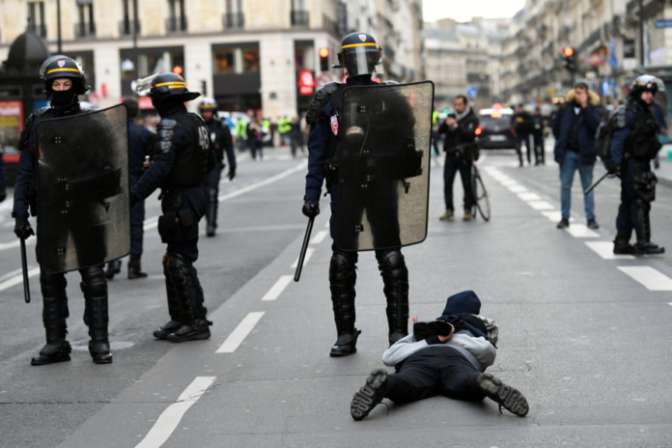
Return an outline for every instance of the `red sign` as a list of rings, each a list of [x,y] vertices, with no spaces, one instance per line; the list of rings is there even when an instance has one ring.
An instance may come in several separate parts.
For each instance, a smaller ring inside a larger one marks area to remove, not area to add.
[[[312,71],[307,69],[300,69],[298,77],[299,91],[300,96],[308,96],[313,95],[316,85],[315,79],[314,75]]]
[[[0,128],[15,128],[19,131],[23,131],[23,105],[21,101],[0,101]]]

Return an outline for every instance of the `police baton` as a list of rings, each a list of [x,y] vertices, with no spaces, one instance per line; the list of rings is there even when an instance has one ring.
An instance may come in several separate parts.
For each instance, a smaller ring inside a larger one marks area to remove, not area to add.
[[[597,180],[594,184],[584,191],[584,195],[588,195],[590,193],[605,179],[609,177],[615,176],[612,172],[607,172]]]
[[[299,282],[305,258],[311,235],[314,223],[315,217],[311,217],[308,221],[301,249],[297,263],[297,265],[294,277],[294,282]]]
[[[26,303],[31,303],[30,288],[28,272],[26,250],[25,239],[21,238],[20,243],[21,259],[23,279],[24,293],[24,299]]]

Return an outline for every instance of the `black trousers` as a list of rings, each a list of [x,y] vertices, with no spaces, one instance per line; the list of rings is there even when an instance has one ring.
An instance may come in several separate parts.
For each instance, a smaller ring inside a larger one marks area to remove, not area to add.
[[[474,204],[472,185],[472,162],[466,160],[462,157],[457,157],[447,152],[444,167],[444,194],[446,210],[454,211],[453,194],[453,185],[456,174],[459,171],[464,193],[463,205],[465,211],[470,211]]]
[[[485,396],[478,385],[479,371],[457,351],[450,347],[431,347],[422,350],[412,355],[403,362],[397,372],[389,376],[386,385],[385,397],[390,399],[397,404],[408,403],[439,395],[454,399],[466,401],[481,401]]]
[[[545,141],[543,132],[541,133],[533,133],[534,148],[535,160],[535,164],[545,164]]]
[[[207,188],[208,206],[206,209],[206,216],[207,226],[209,229],[213,229],[217,228],[219,187],[223,168],[223,164],[221,162],[217,162],[213,169],[208,173],[207,180]]]
[[[518,134],[518,146],[519,160],[522,167],[523,162],[522,155],[522,147],[524,144],[526,151],[526,157],[528,164],[531,164],[531,160],[532,152],[533,148],[530,141],[530,134],[524,133],[526,134]]]
[[[144,201],[140,201],[131,208],[130,222],[131,238],[131,250],[130,255],[134,257],[140,257],[143,252],[144,224],[145,212],[145,205]],[[139,178],[137,177],[131,179],[131,185],[135,184]]]

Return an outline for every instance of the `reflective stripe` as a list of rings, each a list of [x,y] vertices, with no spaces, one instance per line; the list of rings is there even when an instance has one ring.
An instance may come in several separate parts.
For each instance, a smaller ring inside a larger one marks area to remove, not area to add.
[[[68,72],[81,73],[79,69],[75,68],[56,68],[52,69],[50,69],[47,71],[47,75],[48,74],[59,72]]]
[[[186,88],[186,84],[185,82],[177,81],[173,81],[171,82],[165,82],[156,84],[154,87],[161,87],[165,86],[171,88]]]
[[[364,43],[359,43],[343,45],[341,49],[346,49],[360,47],[377,47],[377,43],[373,42],[366,42]]]

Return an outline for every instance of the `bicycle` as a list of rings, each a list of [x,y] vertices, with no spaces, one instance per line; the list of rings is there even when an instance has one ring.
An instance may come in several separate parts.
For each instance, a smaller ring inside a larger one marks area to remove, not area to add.
[[[489,222],[491,214],[490,202],[486,188],[475,162],[472,166],[472,191],[474,200],[474,204],[472,208],[472,216],[475,218],[478,212],[484,221]]]

